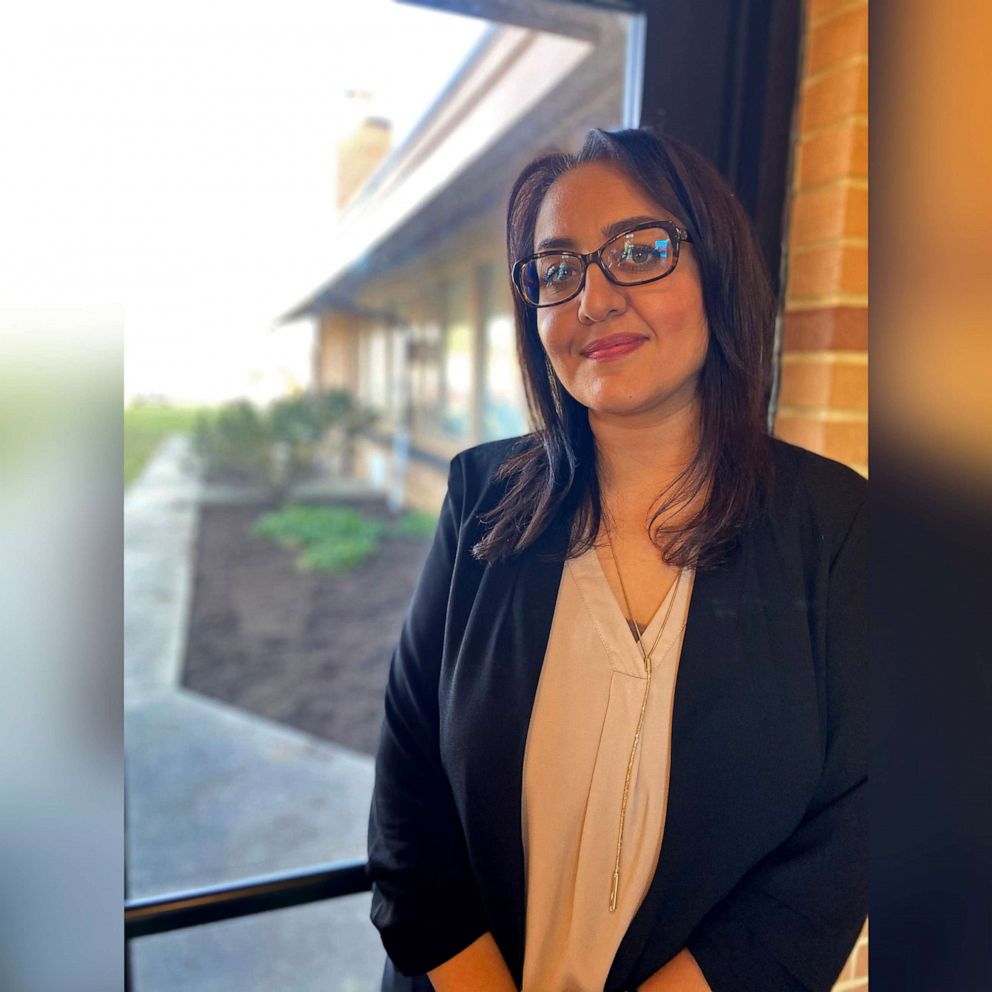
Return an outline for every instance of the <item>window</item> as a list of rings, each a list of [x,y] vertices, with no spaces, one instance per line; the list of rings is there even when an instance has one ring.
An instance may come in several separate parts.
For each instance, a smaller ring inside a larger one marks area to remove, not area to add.
[[[389,329],[379,326],[371,331],[367,339],[368,401],[373,410],[383,417],[390,415],[393,400],[393,392],[390,388],[391,359],[390,334]]]
[[[462,440],[470,437],[472,412],[474,338],[470,310],[470,296],[468,279],[461,275],[445,286],[443,366],[443,383],[441,429],[447,437]]]
[[[507,288],[500,281],[503,274],[502,267],[492,263],[480,269],[485,348],[486,352],[483,421],[483,436],[486,441],[523,434],[528,430],[524,392],[517,356],[515,327]]]
[[[363,682],[366,653],[382,680],[417,573],[416,561],[407,571],[409,588],[386,613],[359,572],[331,588],[287,558],[278,569],[253,557],[260,548],[250,530],[266,505],[240,493],[228,504],[218,483],[199,504],[199,482],[133,506],[128,516],[127,665],[128,882],[130,896],[148,896],[363,854],[381,688]],[[422,45],[411,44],[409,23],[421,18],[434,38],[441,22],[461,24],[438,49],[450,54],[427,104],[403,107],[394,145],[351,196],[331,239],[325,221],[310,222],[311,259],[333,246],[334,262],[315,277],[313,293],[292,312],[326,328],[316,343],[317,384],[343,386],[384,415],[379,429],[410,428],[409,502],[434,492],[447,456],[475,441],[517,434],[527,429],[502,248],[502,213],[511,182],[523,163],[550,143],[573,147],[588,126],[618,127],[630,118],[624,102],[629,15],[555,3],[509,4],[526,23],[490,23],[408,5],[368,3],[378,12],[359,35],[338,26],[339,11],[319,28],[323,43],[341,36],[368,69],[360,85],[386,78],[401,99],[421,75]],[[355,990],[375,988],[382,966],[382,949],[367,922],[368,898],[363,896],[137,941],[133,949],[135,987],[141,992],[173,992],[215,975],[214,987],[322,989],[328,980],[327,947],[362,960],[348,973]],[[238,302],[249,285],[233,253],[209,273],[211,290]],[[230,347],[205,339],[192,359],[217,350],[233,367],[244,337],[241,330]],[[179,181],[193,184],[216,158],[199,150]],[[286,128],[293,115],[252,111],[255,138],[278,117]],[[376,114],[356,147],[375,151],[383,134]],[[316,112],[310,105],[297,122],[313,148]],[[216,290],[227,268],[239,271],[237,286]],[[266,23],[255,40],[269,44],[275,27]],[[181,227],[202,230],[201,218],[188,216]],[[202,294],[187,304],[187,317],[202,305]],[[320,931],[331,924],[338,935],[324,941]],[[329,182],[315,197],[335,199]],[[238,197],[237,217],[254,194]],[[293,639],[282,628],[287,619],[297,626]],[[268,333],[272,312],[258,314]],[[227,167],[221,186],[241,170]],[[205,376],[193,359],[186,368]],[[307,498],[322,498],[319,484]]]
[[[412,410],[413,428],[416,433],[429,435],[436,433],[440,427],[438,414],[441,408],[442,390],[441,364],[442,330],[440,320],[435,312],[431,313],[425,305],[413,322],[410,361],[412,385]]]

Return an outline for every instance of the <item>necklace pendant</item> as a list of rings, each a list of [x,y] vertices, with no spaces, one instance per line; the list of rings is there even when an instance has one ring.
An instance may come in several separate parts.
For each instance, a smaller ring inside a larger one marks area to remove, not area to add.
[[[616,908],[618,894],[620,873],[617,869],[613,875],[609,906],[609,910],[611,913],[615,912]]]

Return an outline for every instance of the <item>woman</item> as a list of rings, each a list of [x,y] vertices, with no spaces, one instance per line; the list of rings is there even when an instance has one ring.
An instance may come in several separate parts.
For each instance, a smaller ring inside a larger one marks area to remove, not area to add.
[[[643,992],[830,989],[865,919],[865,483],[836,463],[769,438],[766,431],[774,305],[748,220],[720,176],[688,147],[645,131],[591,132],[577,156],[550,155],[527,167],[511,192],[507,226],[520,356],[536,433],[471,449],[453,459],[438,531],[391,666],[369,832],[374,919],[389,955],[383,988],[547,992],[639,989]]]

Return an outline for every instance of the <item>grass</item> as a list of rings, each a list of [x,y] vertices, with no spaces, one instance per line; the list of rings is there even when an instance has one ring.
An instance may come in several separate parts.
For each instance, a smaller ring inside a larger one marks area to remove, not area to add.
[[[272,540],[285,548],[297,552],[296,567],[306,571],[342,572],[355,568],[378,552],[382,536],[407,537],[430,537],[437,521],[429,515],[418,511],[409,511],[394,522],[389,523],[367,518],[356,510],[344,507],[291,506],[261,515],[252,526],[252,535]]]
[[[148,460],[165,437],[173,433],[190,433],[193,429],[198,409],[163,406],[142,405],[128,408],[124,410],[124,482],[125,488],[140,474]]]

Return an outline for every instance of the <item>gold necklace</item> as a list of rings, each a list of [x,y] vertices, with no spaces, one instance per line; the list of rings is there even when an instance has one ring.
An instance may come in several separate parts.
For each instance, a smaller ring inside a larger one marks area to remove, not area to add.
[[[637,640],[644,662],[646,675],[645,688],[638,721],[634,736],[625,776],[618,829],[616,857],[611,882],[609,911],[615,913],[619,889],[623,833],[633,765],[642,730],[651,681],[653,665],[652,656],[666,627],[673,608],[684,569],[680,569],[673,586],[667,611],[650,650],[645,650],[639,625],[634,618],[613,546],[609,528],[604,525],[612,557],[623,596],[626,609],[637,634]]]

